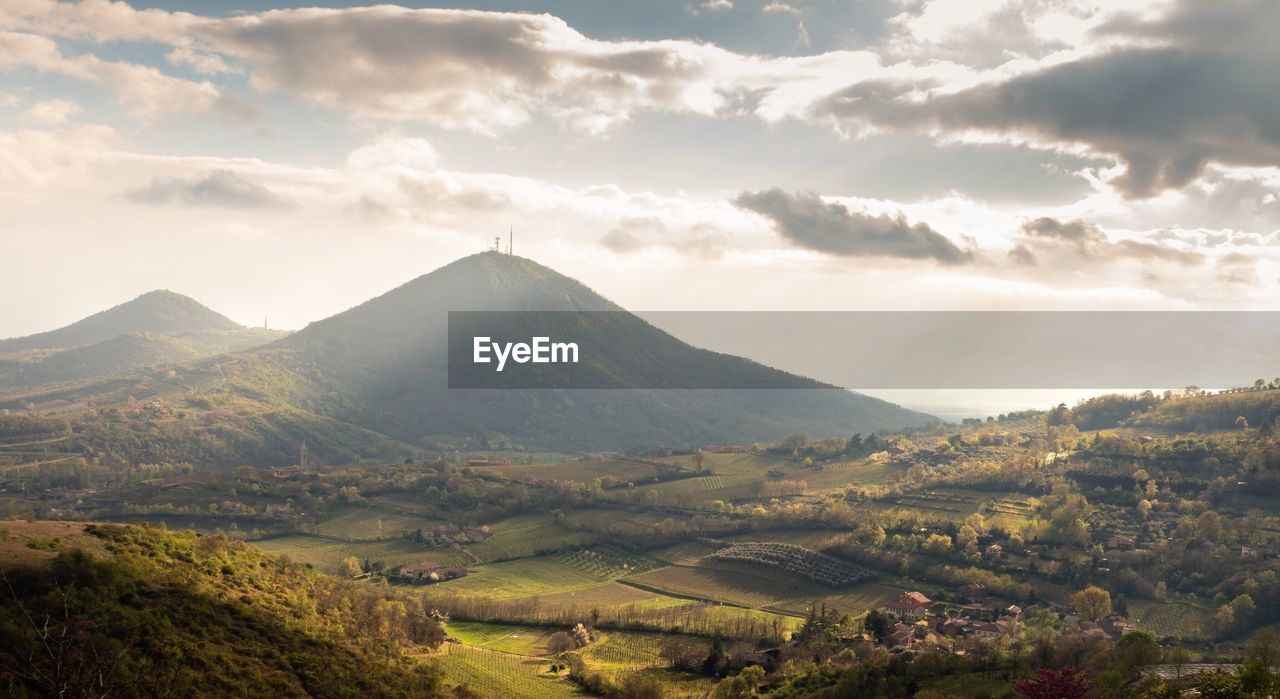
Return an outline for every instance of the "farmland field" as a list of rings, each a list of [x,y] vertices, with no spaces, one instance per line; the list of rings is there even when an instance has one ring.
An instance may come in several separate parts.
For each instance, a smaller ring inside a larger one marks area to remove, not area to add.
[[[448,624],[448,635],[469,646],[480,647],[501,652],[534,656],[543,656],[547,654],[546,639],[557,630],[549,628],[453,621]]]
[[[443,654],[432,657],[453,683],[463,685],[485,699],[507,699],[516,697],[532,699],[558,699],[562,697],[586,696],[572,683],[548,672],[549,661],[541,658],[504,653],[461,644],[445,644]]]
[[[350,542],[304,534],[253,541],[254,545],[274,553],[285,555],[295,561],[312,565],[325,572],[336,572],[345,558],[353,556],[361,560],[380,561],[389,567],[426,560],[431,560],[446,566],[466,566],[472,561],[456,549],[432,549],[407,539],[393,539],[384,541]]]
[[[354,507],[341,510],[317,526],[317,533],[326,536],[354,540],[370,540],[394,538],[415,530],[431,521],[439,521],[422,515],[406,514],[380,508],[362,507]]]
[[[1136,600],[1129,603],[1130,618],[1137,621],[1139,629],[1147,631],[1159,637],[1168,636],[1181,639],[1192,639],[1203,638],[1212,627],[1213,610],[1207,607],[1198,606],[1184,601],[1173,601],[1163,602],[1143,600]]]
[[[661,634],[622,632],[599,633],[597,641],[586,648],[580,653],[591,669],[618,679],[623,675],[639,672],[657,680],[662,687],[664,697],[704,697],[714,688],[715,680],[667,670],[659,651],[668,637]],[[709,648],[710,643],[698,641]]]
[[[500,520],[491,524],[493,535],[481,543],[467,546],[465,550],[472,555],[475,562],[487,562],[527,557],[543,551],[562,549],[570,546],[592,542],[596,536],[586,532],[573,532],[546,515],[523,515]]]
[[[581,461],[573,460],[554,463],[520,464],[476,467],[475,471],[513,480],[538,481],[548,481],[553,480],[589,483],[598,478],[604,481],[622,483],[637,479],[650,478],[656,475],[657,471],[654,466],[642,463],[618,460],[600,461]]]
[[[518,598],[580,590],[599,586],[609,579],[570,565],[557,557],[541,556],[484,565],[472,568],[465,578],[439,584],[440,591],[454,594],[480,596],[496,599]]]

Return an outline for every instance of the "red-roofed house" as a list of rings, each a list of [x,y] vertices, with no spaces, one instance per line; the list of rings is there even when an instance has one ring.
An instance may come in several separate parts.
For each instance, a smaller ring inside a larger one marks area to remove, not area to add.
[[[929,598],[919,591],[911,591],[902,593],[898,600],[888,605],[887,609],[889,613],[901,620],[917,621],[923,618],[925,614],[933,603]]]

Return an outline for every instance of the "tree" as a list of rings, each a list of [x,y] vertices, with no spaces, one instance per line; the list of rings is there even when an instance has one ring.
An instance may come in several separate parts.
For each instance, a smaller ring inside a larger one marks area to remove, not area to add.
[[[1184,646],[1176,646],[1168,650],[1165,660],[1168,664],[1173,665],[1175,670],[1175,675],[1178,679],[1182,676],[1184,667],[1192,661],[1192,656],[1190,651]]]
[[[1068,666],[1057,670],[1041,668],[1029,679],[1014,683],[1014,690],[1025,699],[1084,699],[1090,696],[1094,690],[1093,682],[1078,668]]]
[[[660,656],[674,668],[691,672],[697,670],[704,658],[702,645],[690,638],[682,636],[677,636],[664,643],[660,650]]]
[[[1110,615],[1112,610],[1111,597],[1109,592],[1097,586],[1090,586],[1075,594],[1073,598],[1073,603],[1077,613],[1081,617],[1090,621],[1096,622]]]
[[[654,677],[633,672],[624,679],[616,696],[622,699],[662,699],[664,695],[663,688],[660,682]]]
[[[874,637],[877,642],[883,641],[888,635],[893,626],[893,622],[885,612],[877,609],[873,609],[867,613],[863,621],[864,628]]]
[[[950,550],[952,545],[951,537],[943,534],[934,533],[929,536],[924,545],[925,550],[934,554],[944,554]]]
[[[1243,625],[1249,623],[1256,611],[1256,605],[1252,598],[1247,594],[1241,594],[1231,601],[1231,608],[1233,612],[1236,623]]]
[[[701,666],[702,673],[707,675],[718,676],[722,671],[727,663],[727,658],[721,638],[718,635],[713,641],[711,648]]]
[[[1246,695],[1254,697],[1268,697],[1273,696],[1271,690],[1276,683],[1272,675],[1262,663],[1256,660],[1251,660],[1246,662],[1239,672],[1240,688]]]
[[[1202,699],[1245,699],[1239,676],[1221,673],[1200,672],[1194,687]]]
[[[343,574],[347,577],[354,578],[360,576],[363,572],[359,559],[354,556],[350,556],[343,560],[341,569]]]
[[[758,665],[752,665],[743,669],[738,675],[724,679],[717,685],[713,694],[713,699],[744,699],[755,696],[755,690],[765,676],[765,670]]]
[[[1115,646],[1115,652],[1118,659],[1123,663],[1131,668],[1137,669],[1143,666],[1156,664],[1159,660],[1161,655],[1161,650],[1154,637],[1149,633],[1138,631],[1132,631],[1122,636]]]
[[[971,550],[976,544],[978,540],[978,535],[976,530],[971,525],[964,525],[958,531],[956,537],[956,544],[967,550]]]
[[[570,634],[564,631],[559,631],[552,634],[547,641],[547,648],[553,654],[558,656],[577,647],[576,642]]]
[[[1260,662],[1265,668],[1269,669],[1277,665],[1280,660],[1280,635],[1271,626],[1260,628],[1247,642],[1244,650],[1246,659]]]

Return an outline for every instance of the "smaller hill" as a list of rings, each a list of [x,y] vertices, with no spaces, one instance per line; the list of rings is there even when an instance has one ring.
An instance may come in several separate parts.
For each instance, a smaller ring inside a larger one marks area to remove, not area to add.
[[[129,333],[151,333],[172,336],[213,331],[228,331],[241,330],[242,326],[186,296],[165,290],[156,290],[58,329],[24,337],[0,340],[0,354],[4,354],[38,349],[64,349],[89,345]]]
[[[242,326],[186,296],[163,290],[152,292],[59,329],[25,337],[0,341],[0,389],[24,388],[83,380],[127,372],[145,367],[187,362],[225,353],[245,350],[278,340],[287,333]]]

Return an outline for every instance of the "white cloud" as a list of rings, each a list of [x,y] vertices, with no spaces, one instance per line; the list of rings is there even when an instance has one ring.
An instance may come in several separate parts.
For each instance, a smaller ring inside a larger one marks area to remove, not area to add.
[[[28,67],[43,72],[53,72],[104,86],[114,93],[129,114],[144,121],[151,121],[168,114],[207,111],[219,103],[220,91],[210,82],[194,82],[166,75],[153,67],[134,63],[106,61],[91,54],[65,56],[54,41],[45,37],[26,33],[0,32],[0,68]]]
[[[83,109],[79,104],[73,101],[64,99],[53,99],[37,102],[23,112],[19,118],[25,123],[48,126],[66,124],[72,117],[81,113]]]
[[[170,64],[178,66],[189,66],[198,73],[207,75],[226,74],[239,74],[243,72],[241,68],[228,64],[221,56],[211,53],[196,51],[187,46],[179,46],[166,55],[166,59]]]

